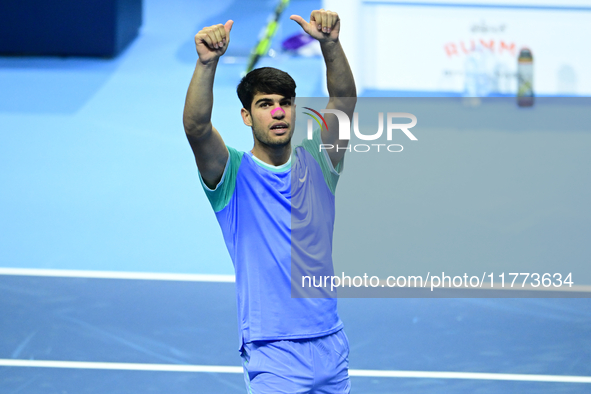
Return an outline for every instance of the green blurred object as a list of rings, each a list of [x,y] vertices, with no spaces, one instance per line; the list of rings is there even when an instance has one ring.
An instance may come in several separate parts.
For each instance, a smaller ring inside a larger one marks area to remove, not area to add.
[[[245,73],[247,73],[253,70],[260,57],[266,55],[270,47],[273,38],[276,33],[279,19],[285,9],[289,4],[290,0],[280,0],[269,23],[267,25],[264,31],[264,35],[255,46],[251,52]]]

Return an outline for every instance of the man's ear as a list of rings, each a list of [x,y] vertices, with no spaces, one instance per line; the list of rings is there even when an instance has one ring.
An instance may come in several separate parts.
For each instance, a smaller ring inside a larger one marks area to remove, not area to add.
[[[244,108],[242,108],[241,111],[241,115],[243,119],[244,124],[247,126],[252,127],[252,120],[250,112]]]

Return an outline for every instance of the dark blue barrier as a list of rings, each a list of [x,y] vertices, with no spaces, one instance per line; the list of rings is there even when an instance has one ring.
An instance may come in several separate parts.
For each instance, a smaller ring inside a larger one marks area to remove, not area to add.
[[[112,57],[117,55],[137,36],[142,20],[142,0],[59,0],[55,1],[45,0],[0,0],[0,55],[46,55],[69,56],[91,56]]]

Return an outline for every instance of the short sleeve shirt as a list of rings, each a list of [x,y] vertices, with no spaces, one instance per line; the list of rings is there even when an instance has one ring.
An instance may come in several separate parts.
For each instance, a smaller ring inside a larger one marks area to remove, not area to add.
[[[343,325],[338,315],[336,297],[317,297],[295,291],[292,276],[299,279],[302,275],[328,276],[332,274],[332,242],[335,213],[335,190],[343,165],[342,161],[334,168],[326,151],[318,149],[321,143],[320,134],[317,130],[311,140],[306,140],[295,148],[289,161],[281,166],[275,167],[261,161],[248,152],[242,152],[228,146],[229,157],[222,178],[215,189],[209,189],[201,179],[203,187],[215,213],[236,272],[236,281],[240,345],[251,341],[311,338],[327,335],[340,330]]]

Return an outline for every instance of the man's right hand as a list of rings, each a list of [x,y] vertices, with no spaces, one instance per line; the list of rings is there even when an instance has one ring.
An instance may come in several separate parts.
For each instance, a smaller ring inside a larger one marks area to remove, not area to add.
[[[226,52],[230,39],[230,32],[233,25],[233,20],[228,20],[225,25],[221,24],[205,27],[195,35],[195,40],[196,48],[200,61],[205,64],[213,60],[216,60]]]

